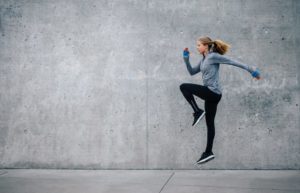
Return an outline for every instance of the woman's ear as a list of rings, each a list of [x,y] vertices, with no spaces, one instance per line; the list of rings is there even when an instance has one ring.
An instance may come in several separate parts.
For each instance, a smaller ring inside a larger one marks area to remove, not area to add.
[[[209,50],[209,45],[207,44],[206,43],[205,47],[208,52]]]

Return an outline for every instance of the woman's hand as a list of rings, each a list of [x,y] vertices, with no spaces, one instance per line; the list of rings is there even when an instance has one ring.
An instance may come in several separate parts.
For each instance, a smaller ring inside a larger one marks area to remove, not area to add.
[[[252,67],[253,71],[251,74],[253,78],[254,76],[254,79],[258,80],[262,78],[261,77],[259,69],[257,68],[254,70]]]
[[[183,57],[185,58],[189,58],[189,56],[190,52],[189,52],[188,48],[185,48],[183,52]]]

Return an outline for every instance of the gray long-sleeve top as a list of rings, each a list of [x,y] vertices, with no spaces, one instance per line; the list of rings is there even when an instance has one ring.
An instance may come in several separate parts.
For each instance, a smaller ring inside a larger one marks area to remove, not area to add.
[[[238,62],[216,52],[210,52],[206,55],[207,56],[202,58],[200,62],[194,67],[192,67],[187,56],[187,58],[184,57],[184,61],[190,74],[193,75],[198,74],[201,70],[202,74],[203,82],[204,86],[206,86],[212,91],[218,94],[222,94],[222,87],[219,81],[219,68],[220,64],[227,64],[242,68],[246,70],[251,74],[254,70],[251,66]]]

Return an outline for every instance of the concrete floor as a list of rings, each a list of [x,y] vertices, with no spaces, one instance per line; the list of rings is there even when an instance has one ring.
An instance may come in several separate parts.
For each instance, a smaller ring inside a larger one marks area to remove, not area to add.
[[[199,193],[203,192],[208,193],[286,193],[300,193],[300,170],[45,170],[23,169],[6,169],[0,171],[0,193],[77,193],[81,192],[86,193],[134,193],[132,192],[142,193]]]

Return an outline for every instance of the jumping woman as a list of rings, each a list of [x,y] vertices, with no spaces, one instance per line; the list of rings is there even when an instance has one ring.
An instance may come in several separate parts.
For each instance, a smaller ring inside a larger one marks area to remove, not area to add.
[[[213,40],[208,37],[200,37],[197,41],[197,49],[203,57],[198,64],[194,67],[192,67],[189,61],[189,51],[186,47],[183,53],[184,61],[186,65],[188,72],[192,75],[202,72],[203,85],[200,85],[188,83],[184,83],[180,85],[180,89],[183,95],[194,111],[193,116],[194,116],[194,120],[192,125],[194,126],[203,118],[204,114],[206,118],[207,134],[207,143],[206,150],[202,154],[197,163],[201,164],[213,159],[215,157],[212,151],[213,142],[215,135],[215,128],[214,121],[217,109],[217,106],[220,101],[222,97],[222,90],[221,85],[219,81],[219,72],[220,64],[227,64],[242,68],[248,71],[254,78],[258,80],[261,78],[258,69],[231,59],[227,57],[223,56],[228,50],[230,46],[226,43],[220,40]],[[199,97],[205,101],[204,110],[200,109],[197,104],[195,100],[193,94]]]

